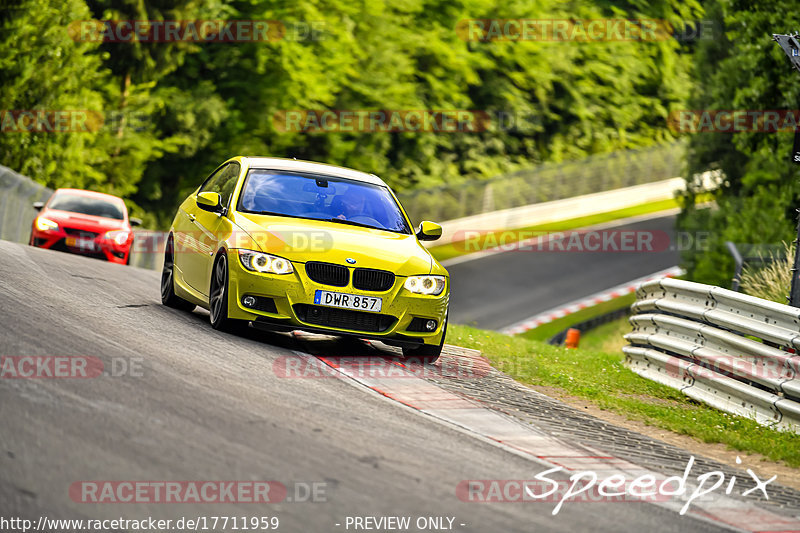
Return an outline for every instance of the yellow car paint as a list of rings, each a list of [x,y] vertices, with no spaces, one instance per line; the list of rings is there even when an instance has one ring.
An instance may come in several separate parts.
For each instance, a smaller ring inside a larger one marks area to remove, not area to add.
[[[329,330],[332,335],[338,332],[360,334],[373,338],[419,339],[427,345],[437,345],[441,342],[449,300],[449,281],[447,272],[420,243],[416,235],[307,219],[240,212],[236,208],[248,172],[252,167],[291,171],[293,161],[243,157],[236,157],[225,162],[219,169],[232,162],[241,166],[226,214],[211,212],[198,206],[198,188],[180,206],[170,229],[175,244],[174,263],[174,292],[181,298],[208,309],[211,278],[215,261],[220,254],[226,254],[228,265],[228,318],[251,321],[262,317],[287,323],[300,329]],[[388,330],[378,332],[324,326],[301,321],[292,306],[296,304],[313,305],[316,290],[383,298],[381,314],[395,317],[396,321]],[[290,260],[294,271],[288,274],[259,273],[245,269],[239,257],[238,249],[259,251]],[[305,264],[311,260],[339,265],[349,268],[349,283],[342,287],[325,285],[312,281],[305,272]],[[395,274],[395,282],[389,290],[381,292],[359,290],[352,286],[352,273],[357,268],[384,270]],[[445,290],[438,296],[412,293],[403,287],[406,277],[415,275],[437,275],[446,277]],[[343,178],[383,183],[378,178],[338,167],[296,161],[305,173],[310,169],[321,174],[342,177],[341,173],[350,172]],[[277,312],[271,313],[245,307],[241,301],[245,295],[273,298]],[[437,320],[436,330],[430,332],[405,331],[414,317]],[[209,205],[208,193],[203,193],[202,204]],[[412,225],[401,206],[407,225]]]

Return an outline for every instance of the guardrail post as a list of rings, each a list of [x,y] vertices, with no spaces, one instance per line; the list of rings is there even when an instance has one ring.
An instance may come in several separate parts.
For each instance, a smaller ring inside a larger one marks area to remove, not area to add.
[[[790,305],[794,307],[800,307],[800,281],[798,280],[800,269],[800,246],[798,245],[800,242],[800,210],[797,210],[798,215],[797,230],[797,236],[794,242],[795,252],[793,264],[791,271],[792,275],[790,294],[788,300]]]
[[[735,262],[735,270],[731,288],[738,293],[740,284],[743,267],[743,259],[735,244],[730,241],[726,241],[725,245]]]

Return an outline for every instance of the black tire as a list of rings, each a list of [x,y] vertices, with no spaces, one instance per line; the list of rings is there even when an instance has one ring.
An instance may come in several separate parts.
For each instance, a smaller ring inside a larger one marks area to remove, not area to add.
[[[161,286],[161,296],[162,304],[169,307],[185,311],[193,311],[196,305],[177,296],[174,292],[174,249],[172,236],[170,236],[166,244],[165,249],[164,265],[162,269]]]
[[[245,325],[244,321],[237,320],[228,318],[228,295],[229,281],[227,261],[227,257],[224,252],[219,254],[213,268],[212,272],[209,295],[209,301],[210,321],[213,328],[217,330],[234,333],[238,331]]]
[[[432,364],[436,362],[440,356],[443,349],[447,331],[449,312],[446,315],[440,344],[436,346],[432,345],[427,345],[404,347],[402,349],[404,357],[409,358],[414,358],[418,359],[424,364]]]

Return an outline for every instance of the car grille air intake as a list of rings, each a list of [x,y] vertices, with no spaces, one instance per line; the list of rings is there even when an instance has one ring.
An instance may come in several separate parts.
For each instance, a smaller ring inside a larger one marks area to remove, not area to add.
[[[93,239],[97,237],[99,233],[68,227],[63,227],[64,232],[69,235],[81,238],[89,239]]]
[[[394,285],[395,279],[395,275],[391,272],[386,271],[361,268],[356,268],[353,274],[353,285],[356,289],[370,291],[384,291],[388,290]]]
[[[347,286],[349,279],[349,272],[347,268],[343,266],[329,263],[319,262],[308,262],[305,267],[308,277],[315,282],[322,284],[340,287]]]
[[[393,316],[373,313],[303,304],[295,304],[293,308],[299,319],[308,323],[327,327],[369,332],[382,332],[387,330],[398,320]]]

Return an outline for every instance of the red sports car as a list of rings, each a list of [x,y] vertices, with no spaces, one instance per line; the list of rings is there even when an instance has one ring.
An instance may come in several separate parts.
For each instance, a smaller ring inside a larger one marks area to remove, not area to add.
[[[126,207],[121,198],[107,194],[84,190],[63,188],[56,190],[46,203],[37,202],[32,205],[41,212],[34,221],[31,230],[30,245],[45,248],[90,256],[116,263],[129,264],[130,252],[133,241],[132,226],[140,225],[141,221],[135,218],[129,219]]]

